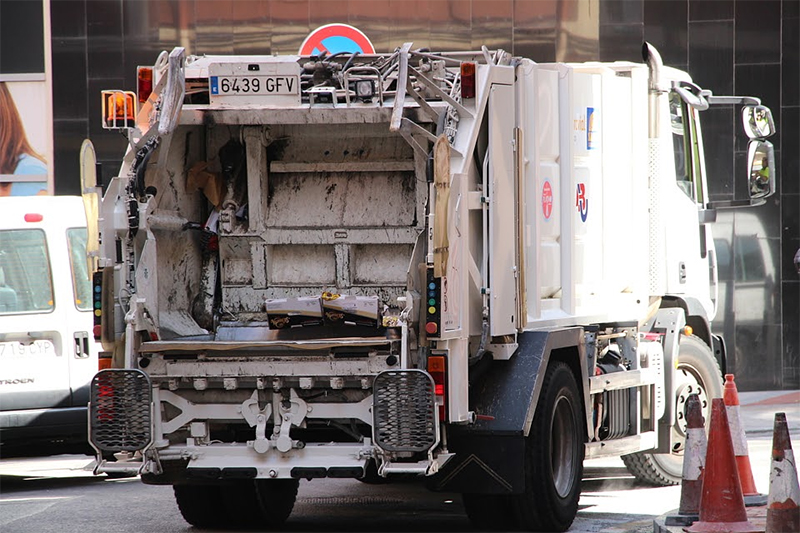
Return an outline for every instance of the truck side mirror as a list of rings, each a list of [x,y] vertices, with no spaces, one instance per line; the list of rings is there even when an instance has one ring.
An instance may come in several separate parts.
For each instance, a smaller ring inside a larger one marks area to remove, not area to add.
[[[748,145],[748,167],[749,171],[748,175],[749,193],[751,200],[767,198],[775,192],[775,173],[774,150],[773,146],[770,142],[761,140],[751,140]]]
[[[745,105],[742,110],[742,115],[745,132],[750,139],[764,139],[774,134],[776,130],[771,111],[768,107],[761,105]]]

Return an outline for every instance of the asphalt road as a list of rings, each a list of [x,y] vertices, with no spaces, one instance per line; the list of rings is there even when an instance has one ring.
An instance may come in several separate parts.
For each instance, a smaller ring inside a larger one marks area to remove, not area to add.
[[[115,479],[92,475],[90,465],[92,458],[84,455],[0,459],[0,533],[106,533],[189,533],[197,531],[182,520],[174,500],[171,487],[143,485],[137,478]],[[301,481],[297,504],[282,531],[378,531],[449,532],[470,530],[460,497],[455,494],[430,493],[417,482],[378,486],[363,484],[354,480],[325,480]],[[574,533],[652,533],[654,519],[678,508],[681,487],[653,487],[637,484],[619,459],[586,460],[579,513],[570,531]],[[772,420],[776,411],[786,411],[795,450],[800,449],[800,392],[742,393],[742,415],[747,434],[750,458],[757,489],[767,495],[771,466]]]
[[[113,531],[123,533],[183,533],[197,531],[182,520],[173,498],[171,487],[143,485],[137,478],[115,479],[92,475],[89,471],[91,457],[71,455],[46,458],[0,459],[0,531],[7,533],[37,532],[84,533]],[[302,482],[294,511],[282,531],[395,531],[434,532],[465,531],[470,529],[459,494],[430,493],[416,482],[377,486],[368,485],[352,480],[326,479]],[[636,484],[619,460],[594,460],[586,462],[580,512],[571,532],[652,531],[652,519],[678,505],[679,487],[655,488]]]

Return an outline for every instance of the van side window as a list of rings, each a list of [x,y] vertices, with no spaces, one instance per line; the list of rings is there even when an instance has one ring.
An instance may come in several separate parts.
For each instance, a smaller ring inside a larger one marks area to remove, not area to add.
[[[0,269],[2,276],[0,287],[0,313],[5,314],[53,311],[54,305],[52,278],[44,231],[37,229],[28,230],[0,230]]]
[[[76,307],[80,310],[91,310],[92,306],[92,298],[91,294],[92,288],[88,273],[86,245],[87,241],[87,230],[84,228],[73,228],[67,230],[71,269],[72,273],[74,293],[74,300]]]

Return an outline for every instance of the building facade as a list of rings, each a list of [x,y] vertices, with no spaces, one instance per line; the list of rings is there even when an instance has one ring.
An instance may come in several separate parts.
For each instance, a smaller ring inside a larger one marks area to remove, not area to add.
[[[641,60],[642,40],[655,44],[667,65],[688,70],[698,84],[717,93],[758,95],[773,111],[779,134],[772,138],[778,163],[777,193],[763,206],[720,212],[714,230],[720,265],[720,312],[712,324],[728,341],[728,371],[735,373],[740,390],[800,388],[800,279],[792,261],[800,242],[800,4],[795,0],[347,0],[50,0],[53,77],[55,191],[60,194],[79,193],[78,152],[84,137],[94,142],[105,183],[117,170],[126,139],[100,127],[101,89],[118,88],[134,90],[136,65],[152,64],[160,51],[183,45],[189,54],[249,54],[296,53],[308,32],[324,24],[340,22],[356,26],[369,36],[378,52],[390,51],[406,41],[435,50],[498,48],[539,61]],[[741,119],[732,107],[717,106],[704,112],[707,166],[712,200],[746,199],[745,144]]]

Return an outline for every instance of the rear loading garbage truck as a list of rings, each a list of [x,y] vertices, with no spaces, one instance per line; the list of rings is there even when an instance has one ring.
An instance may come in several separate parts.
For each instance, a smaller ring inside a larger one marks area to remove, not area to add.
[[[705,410],[721,392],[725,344],[709,330],[716,299],[716,258],[710,226],[717,210],[761,203],[775,191],[771,112],[754,97],[717,96],[693,83],[687,73],[664,66],[654,47],[643,45],[643,63],[539,63],[498,50],[438,53],[405,44],[390,54],[314,56],[189,56],[179,47],[140,71],[138,92],[103,92],[103,125],[125,132],[130,143],[118,175],[108,183],[100,205],[98,271],[94,277],[96,333],[113,357],[113,367],[95,375],[91,394],[90,439],[98,454],[97,472],[140,472],[144,483],[172,485],[182,515],[192,525],[278,527],[291,513],[300,480],[330,477],[376,482],[420,475],[432,490],[461,492],[468,515],[477,526],[566,531],[577,513],[584,458],[621,455],[634,476],[665,485],[679,481],[686,427],[682,406],[689,394],[699,394]],[[722,203],[709,200],[700,123],[703,109],[722,104],[740,108],[749,140],[749,199]]]

